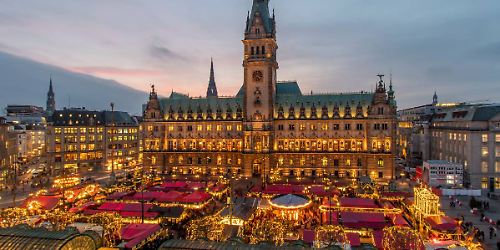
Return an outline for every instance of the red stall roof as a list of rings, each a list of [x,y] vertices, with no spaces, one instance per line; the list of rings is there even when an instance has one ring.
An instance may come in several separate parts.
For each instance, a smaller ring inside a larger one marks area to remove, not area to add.
[[[114,212],[128,211],[131,212],[138,211],[142,211],[142,204],[140,203],[134,203],[114,202],[105,202],[97,209],[102,211],[102,210]],[[153,205],[151,204],[144,204],[144,211],[147,211],[153,207]]]
[[[360,236],[359,233],[351,232],[347,232],[346,235],[349,241],[351,246],[361,246]]]
[[[127,192],[116,192],[107,196],[106,199],[109,200],[117,200],[122,199],[127,196],[133,195],[136,192],[134,191],[129,191]]]
[[[186,182],[182,181],[176,181],[174,182],[165,182],[159,187],[166,188],[183,188],[187,187],[188,184]]]
[[[180,201],[180,202],[187,203],[201,203],[206,201],[210,199],[211,197],[210,195],[204,192],[198,191],[196,191],[192,193],[181,198]]]
[[[147,238],[161,230],[160,226],[156,224],[130,224],[123,228],[121,232],[121,236],[122,240],[127,241],[129,241],[125,243],[125,248],[129,249],[133,248]]]
[[[181,192],[175,191],[170,191],[166,193],[164,193],[159,197],[156,200],[159,202],[175,202],[179,201],[182,197],[186,195],[186,194]]]
[[[340,212],[340,216],[342,220],[343,225],[347,227],[356,228],[382,228],[386,225],[385,218],[383,213],[370,213],[348,212]]]
[[[138,211],[123,211],[119,213],[121,216],[126,218],[130,217],[134,217],[137,218],[142,217],[142,212]],[[144,212],[144,217],[147,218],[154,218],[158,217],[158,213],[156,212]]]
[[[125,205],[125,203],[117,202],[104,202],[98,209],[98,210],[115,211],[122,211]]]
[[[60,198],[56,196],[34,196],[26,199],[21,207],[26,208],[30,202],[36,202],[40,203],[41,207],[41,209],[46,210],[51,210],[55,208],[58,204],[60,200]]]
[[[263,193],[270,194],[296,194],[303,193],[304,189],[304,186],[302,185],[281,184],[271,184],[273,185],[268,185],[263,192]]]
[[[125,198],[128,200],[142,200],[149,201],[156,200],[164,194],[164,192],[158,191],[148,191],[143,193],[139,192],[135,193],[133,196]]]
[[[428,224],[434,229],[440,231],[454,231],[457,229],[457,225],[456,221],[452,218],[447,216],[430,216],[425,219]]]
[[[353,198],[343,197],[341,198],[340,199],[340,205],[343,207],[350,207],[369,208],[378,208],[378,207],[372,199],[360,198]]]

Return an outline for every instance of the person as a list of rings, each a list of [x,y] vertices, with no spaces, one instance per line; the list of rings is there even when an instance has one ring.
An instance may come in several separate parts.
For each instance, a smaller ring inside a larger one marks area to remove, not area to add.
[[[492,239],[494,234],[494,230],[495,230],[491,225],[489,228],[489,239]]]

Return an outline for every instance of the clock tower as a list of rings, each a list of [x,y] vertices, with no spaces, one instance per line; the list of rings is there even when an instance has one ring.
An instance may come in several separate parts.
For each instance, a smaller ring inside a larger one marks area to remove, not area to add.
[[[270,17],[269,6],[269,0],[253,0],[253,6],[247,17],[246,27],[243,41],[244,49],[244,58],[243,62],[244,72],[244,131],[245,137],[244,141],[245,153],[249,154],[245,163],[246,167],[245,175],[258,175],[265,176],[269,171],[269,153],[272,149],[273,141],[273,135],[272,130],[274,111],[274,105],[276,90],[276,84],[278,64],[276,58],[277,44],[276,39],[275,18],[274,13]],[[268,156],[259,155],[263,153]]]

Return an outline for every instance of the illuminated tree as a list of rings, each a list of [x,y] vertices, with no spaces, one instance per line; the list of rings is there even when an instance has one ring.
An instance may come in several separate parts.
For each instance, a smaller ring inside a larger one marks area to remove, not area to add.
[[[388,227],[383,230],[384,234],[383,245],[384,249],[414,249],[416,250],[425,249],[423,242],[422,236],[417,231],[407,227],[394,226],[392,227]]]
[[[193,240],[203,238],[213,241],[221,241],[222,236],[222,232],[224,228],[224,224],[221,223],[222,217],[217,215],[209,216],[199,219],[191,221],[188,226],[187,231],[188,235],[188,239]]]
[[[125,224],[121,221],[121,217],[114,213],[99,213],[93,215],[88,218],[88,222],[91,223],[103,226],[103,246],[113,246],[117,244],[121,236],[121,231],[124,225]]]
[[[56,230],[64,230],[67,226],[75,221],[77,217],[76,215],[71,213],[67,213],[66,211],[57,210],[57,211],[50,212],[45,215],[45,221],[50,222],[53,226],[55,231]]]
[[[342,245],[342,246],[348,243],[348,240],[344,229],[342,226],[334,225],[323,225],[325,226],[318,227],[316,230],[316,247],[318,248],[322,248],[327,246],[338,245]]]

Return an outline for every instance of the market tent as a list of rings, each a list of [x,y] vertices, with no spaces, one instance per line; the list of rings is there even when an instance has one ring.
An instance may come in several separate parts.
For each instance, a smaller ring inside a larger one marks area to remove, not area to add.
[[[125,242],[123,242],[118,246],[127,249],[131,249],[140,248],[141,245],[145,243],[148,238],[156,238],[155,235],[157,236],[161,231],[161,227],[156,224],[129,224],[122,229],[121,234],[121,239]]]
[[[299,194],[303,193],[304,189],[304,186],[302,185],[281,184],[273,184],[271,185],[267,185],[263,192],[263,193],[268,194]]]
[[[360,237],[359,233],[353,232],[347,232],[346,235],[349,241],[351,246],[360,246],[361,244]]]
[[[340,206],[345,207],[368,208],[378,208],[378,207],[372,199],[360,198],[353,198],[343,197],[341,198],[340,199]]]
[[[340,212],[341,221],[344,226],[352,228],[368,228],[381,229],[385,227],[386,223],[385,218],[383,213],[374,213],[352,212]]]
[[[201,203],[209,200],[211,197],[210,195],[204,192],[198,191],[196,191],[192,193],[181,198],[180,201],[180,202],[185,203]]]
[[[109,200],[118,200],[122,199],[127,196],[130,196],[135,194],[135,191],[129,191],[127,192],[116,192],[107,196],[106,199]]]
[[[173,191],[173,190],[166,193],[162,193],[157,199],[158,202],[175,202],[180,201],[181,198],[187,194],[181,192],[175,191]]]
[[[447,216],[430,216],[425,219],[426,222],[432,229],[437,230],[443,232],[453,232],[457,230],[457,225],[456,221],[452,218]]]
[[[125,203],[119,202],[104,202],[98,209],[98,210],[115,211],[122,211],[125,205]]]
[[[176,181],[174,182],[165,182],[159,186],[162,188],[171,189],[186,188],[188,184],[186,182],[182,181]]]
[[[398,226],[409,226],[409,225],[406,219],[400,214],[388,214],[389,218],[391,218],[393,225]]]
[[[51,210],[55,208],[58,204],[60,200],[60,198],[56,196],[34,196],[26,199],[21,207],[24,208],[28,208],[31,206],[36,206],[33,204],[35,204],[39,205],[41,209],[46,210]]]
[[[139,211],[122,211],[121,213],[120,211],[120,216],[126,218],[132,217],[137,218],[142,217],[142,215],[143,213]],[[146,218],[154,218],[158,217],[159,214],[156,212],[146,212],[146,208],[144,214],[145,219]]]
[[[142,200],[149,201],[156,200],[164,194],[164,192],[156,191],[149,191],[145,192],[138,192],[136,193],[132,196],[126,198],[126,200]]]
[[[287,194],[285,195],[280,195],[273,197],[270,201],[271,206],[280,208],[285,209],[297,209],[302,208],[308,206],[311,202],[311,200],[307,197],[302,195],[292,194]]]

